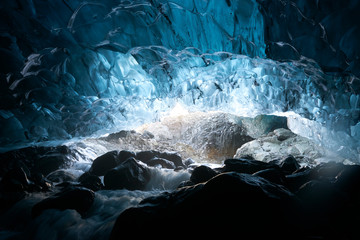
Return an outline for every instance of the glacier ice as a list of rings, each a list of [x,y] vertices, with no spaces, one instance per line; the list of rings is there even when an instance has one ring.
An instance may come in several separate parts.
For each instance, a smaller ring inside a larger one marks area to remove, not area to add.
[[[1,36],[3,47],[2,63],[10,62],[6,65],[2,64],[2,73],[6,74],[1,81],[1,108],[5,116],[12,115],[0,119],[1,125],[5,127],[1,131],[1,143],[32,141],[40,141],[86,135],[113,124],[113,119],[128,119],[130,114],[151,115],[145,105],[154,104],[152,100],[142,101],[142,97],[152,98],[166,92],[170,85],[165,83],[166,62],[161,59],[166,55],[173,59],[177,57],[167,53],[167,49],[183,50],[188,47],[193,47],[188,51],[203,52],[225,51],[241,53],[253,56],[265,57],[265,46],[262,31],[262,16],[259,11],[258,4],[253,0],[233,1],[150,1],[146,0],[126,1],[76,1],[66,2],[58,0],[47,3],[38,1],[1,2],[0,7],[3,26]],[[146,74],[145,62],[141,67],[131,56],[130,52],[138,52],[136,58],[147,58],[147,65],[155,61],[154,74]],[[112,101],[118,102],[116,110],[112,106]],[[129,95],[133,97],[131,101],[122,98]],[[158,64],[154,58],[159,58],[163,64]],[[115,118],[111,112],[121,112]],[[75,123],[79,118],[81,123]],[[161,52],[163,45],[165,50]]]
[[[117,53],[107,50],[83,53],[88,64],[86,81],[74,68],[72,74],[67,71],[60,74],[70,81],[58,83],[65,93],[60,97],[55,87],[38,87],[26,94],[32,102],[28,111],[33,117],[29,133],[44,139],[51,137],[57,138],[83,136],[95,133],[99,134],[127,129],[132,129],[144,123],[158,120],[178,105],[189,111],[221,111],[238,115],[254,117],[259,114],[281,113],[291,111],[309,120],[306,124],[299,121],[292,125],[294,129],[304,125],[319,132],[311,135],[307,129],[297,131],[327,144],[340,133],[347,135],[350,139],[357,136],[351,124],[357,121],[358,116],[356,112],[359,107],[358,95],[350,92],[339,94],[338,89],[344,87],[336,81],[343,81],[343,78],[324,74],[315,62],[304,57],[297,61],[279,62],[269,59],[253,58],[242,55],[225,52],[203,53],[199,50],[192,48],[179,51],[157,46],[135,47],[127,53]],[[26,76],[12,84],[12,89],[22,91],[21,84],[27,84],[28,78],[39,75],[39,71],[31,71],[29,66]],[[325,126],[336,131],[333,135],[318,130]],[[2,114],[10,119],[16,115],[8,111]],[[47,84],[43,79],[38,82],[32,81],[28,84]],[[25,67],[35,60],[41,55],[31,57]],[[39,113],[46,118],[39,117]],[[35,96],[36,91],[41,91]],[[78,64],[72,64],[72,68]],[[51,125],[57,123],[56,127]]]
[[[0,35],[3,44],[1,49],[12,67],[1,66],[0,125],[0,142],[2,146],[51,140],[68,139],[135,128],[145,123],[159,120],[176,106],[180,105],[187,111],[218,111],[245,116],[274,113],[288,115],[293,131],[316,140],[325,145],[337,149],[349,158],[358,159],[360,104],[360,79],[352,74],[327,73],[323,72],[324,59],[332,56],[332,50],[341,48],[350,60],[357,54],[349,46],[358,32],[355,27],[346,22],[348,28],[338,46],[327,26],[332,22],[339,23],[339,18],[325,17],[337,7],[322,8],[321,16],[316,16],[301,3],[258,1],[253,0],[205,1],[156,0],[116,1],[76,1],[66,2],[58,0],[47,3],[35,1],[2,2],[0,6],[5,29]],[[311,54],[318,62],[304,56],[309,49],[304,49],[303,37],[310,34],[316,47],[319,36],[327,41],[320,52]],[[282,11],[289,21],[281,22],[275,14]],[[287,33],[277,26],[286,25]],[[297,22],[301,31],[294,32]],[[274,20],[273,25],[268,22],[271,16]],[[314,54],[323,55],[320,61]],[[280,61],[265,58],[267,55]],[[273,8],[274,14],[268,13]],[[291,15],[292,9],[297,14]]]
[[[359,47],[354,43],[359,41],[359,22],[356,20],[360,7],[359,1],[354,0],[344,1],[303,1],[299,0],[289,1],[283,1],[277,0],[273,1],[263,0],[259,0],[264,19],[267,49],[267,56],[277,60],[288,59],[298,59],[302,55],[315,59],[323,69],[329,72],[351,72],[359,77],[358,65]]]
[[[40,239],[51,237],[73,239],[85,238],[108,239],[117,216],[127,208],[137,206],[143,199],[176,189],[182,181],[190,180],[191,169],[199,164],[219,168],[225,158],[251,156],[264,161],[286,158],[291,153],[302,165],[309,166],[330,161],[338,161],[347,164],[360,163],[360,71],[359,24],[357,20],[360,4],[358,0],[335,1],[267,0],[54,0],[19,0],[15,1],[0,1],[0,152],[27,146],[53,146],[64,145],[69,151],[69,163],[62,170],[78,178],[90,169],[94,159],[112,150],[124,149],[136,152],[150,150],[179,153],[189,169],[175,171],[157,166],[148,168],[152,177],[143,191],[101,190],[96,192],[94,202],[86,217],[82,217],[74,210],[48,210],[33,220],[30,213],[32,206],[53,193],[30,193],[0,216],[0,237],[11,238],[23,236]],[[22,160],[13,163],[22,167]]]

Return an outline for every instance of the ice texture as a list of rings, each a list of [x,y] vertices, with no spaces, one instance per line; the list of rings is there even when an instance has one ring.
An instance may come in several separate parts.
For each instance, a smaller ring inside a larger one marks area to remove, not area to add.
[[[144,123],[157,121],[179,104],[188,111],[218,111],[245,116],[274,113],[291,115],[292,130],[337,150],[352,159],[359,159],[360,80],[351,71],[347,73],[336,73],[336,65],[329,65],[334,73],[324,72],[324,59],[332,60],[332,44],[325,44],[324,51],[312,52],[301,36],[306,36],[312,30],[306,30],[313,15],[309,12],[303,13],[307,8],[285,1],[282,8],[279,1],[232,0],[226,1],[157,0],[117,1],[56,1],[46,2],[35,0],[31,1],[3,1],[0,5],[2,24],[1,37],[0,140],[1,146],[96,135],[137,127]],[[356,26],[345,33],[339,45],[334,46],[335,51],[340,46],[349,59],[355,59],[357,52],[349,47],[357,33]],[[326,33],[333,18],[324,9],[323,20],[316,19],[318,29]],[[306,19],[304,25],[279,21],[276,14],[293,19]],[[289,39],[285,39],[282,24],[287,25]],[[316,32],[310,45],[318,44]],[[269,56],[280,61],[266,58],[265,47]],[[293,31],[299,25],[296,39]],[[269,18],[274,18],[274,25],[270,25]],[[269,14],[269,9],[274,9],[274,16]],[[356,60],[351,63],[356,66]]]
[[[252,56],[265,57],[265,47],[262,30],[263,22],[257,3],[253,0],[233,1],[150,1],[146,0],[126,1],[64,1],[58,0],[47,2],[35,1],[3,1],[0,5],[2,23],[1,34],[1,74],[0,117],[1,130],[0,139],[1,144],[62,139],[88,135],[97,131],[116,125],[121,128],[130,123],[142,122],[143,118],[154,119],[155,112],[165,104],[153,99],[167,95],[172,84],[166,82],[169,77],[166,71],[168,60],[171,65],[182,60],[174,54],[168,54],[169,49],[176,51],[192,47],[196,54],[221,51],[240,53]]]
[[[286,0],[277,0],[273,1],[265,0],[258,0],[264,17],[265,33],[265,41],[267,45],[267,56],[277,60],[292,59],[298,59],[302,55],[316,60],[321,67],[326,71],[331,72],[351,72],[360,77],[359,64],[359,59],[360,49],[358,44],[360,37],[360,26],[357,17],[360,10],[360,2],[356,0],[336,1],[332,1],[322,0],[318,1]]]

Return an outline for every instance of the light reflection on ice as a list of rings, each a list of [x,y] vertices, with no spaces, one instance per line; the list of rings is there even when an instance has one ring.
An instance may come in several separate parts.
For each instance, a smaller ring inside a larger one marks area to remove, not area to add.
[[[310,131],[303,129],[299,131],[332,148],[332,143],[341,137],[346,139],[346,143],[337,147],[344,155],[348,150],[341,150],[341,146],[352,149],[351,158],[358,158],[356,147],[359,140],[358,128],[355,124],[358,118],[359,98],[355,93],[345,90],[349,87],[337,83],[345,80],[338,76],[325,75],[313,60],[302,58],[298,61],[280,62],[223,52],[201,53],[201,51],[187,48],[181,51],[168,49],[162,46],[133,47],[128,53],[117,53],[102,49],[95,52],[87,51],[83,57],[93,64],[90,70],[92,86],[89,90],[89,84],[76,79],[76,85],[61,86],[66,93],[58,105],[34,101],[29,115],[36,119],[30,129],[16,128],[10,135],[24,138],[24,130],[30,139],[40,141],[89,136],[97,137],[104,134],[118,131],[135,129],[144,124],[159,121],[165,116],[189,112],[197,112],[220,111],[240,116],[254,117],[259,114],[265,114],[293,112],[299,116],[297,122],[314,129]],[[14,87],[14,91],[21,90],[21,84],[27,82],[29,77],[36,73],[30,67],[25,77]],[[16,126],[19,119],[9,113],[2,114],[9,117],[9,124]],[[33,58],[46,57],[48,53],[40,56],[33,56]],[[42,117],[37,118],[38,113],[46,117],[47,121]],[[37,59],[29,59],[26,65]],[[66,73],[67,78],[73,75]]]

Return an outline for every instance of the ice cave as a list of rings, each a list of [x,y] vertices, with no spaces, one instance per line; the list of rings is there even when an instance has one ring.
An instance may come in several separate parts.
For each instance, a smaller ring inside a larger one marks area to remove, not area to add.
[[[360,239],[358,225],[360,218],[360,26],[358,18],[360,0],[51,0],[1,0],[0,8],[0,239],[120,239],[126,237],[214,237],[251,239]]]

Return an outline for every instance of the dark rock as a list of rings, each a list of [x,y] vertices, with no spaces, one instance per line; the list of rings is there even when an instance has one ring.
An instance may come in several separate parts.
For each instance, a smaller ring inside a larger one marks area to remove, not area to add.
[[[127,160],[129,158],[134,157],[137,155],[133,152],[124,150],[120,151],[121,152],[114,150],[116,151],[111,151],[104,154],[95,159],[89,171],[92,174],[98,176],[103,176],[110,170],[116,167],[120,164]]]
[[[107,172],[104,178],[105,189],[118,189],[139,190],[143,190],[150,179],[150,173],[148,168],[133,158],[129,158],[124,162],[117,167]]]
[[[153,158],[147,162],[147,165],[151,166],[155,166],[160,165],[162,168],[175,169],[176,167],[174,163],[166,159],[162,158],[155,157]]]
[[[228,159],[224,161],[225,167],[224,165],[223,171],[225,172],[229,172],[234,171],[240,173],[245,173],[252,174],[259,171],[270,168],[278,168],[278,166],[274,164],[264,162],[260,161],[242,158],[240,159]]]
[[[176,153],[163,152],[155,151],[151,150],[153,151],[142,151],[137,153],[135,158],[145,163],[149,162],[152,159],[156,157],[158,158],[162,158],[170,161],[174,163],[176,167],[182,166],[180,167],[186,167],[182,161],[182,159],[180,155]]]
[[[283,172],[277,168],[269,168],[257,172],[252,175],[264,178],[271,182],[282,185],[284,185],[286,181],[285,178],[285,176]]]
[[[303,166],[305,167],[302,167],[292,173],[293,174],[294,174],[306,171],[310,169],[311,168],[307,166]]]
[[[314,175],[314,170],[312,169],[305,169],[305,170],[285,176],[286,182],[286,186],[290,191],[295,192],[304,184],[309,181],[315,178]]]
[[[97,176],[103,176],[110,170],[114,168],[118,165],[118,151],[110,151],[98,157],[94,160],[90,169],[90,173]]]
[[[80,213],[80,214],[84,215],[88,209],[92,206],[95,196],[93,191],[85,188],[79,187],[68,187],[62,191],[50,197],[45,199],[38,203],[33,206],[32,211],[32,216],[35,217],[39,216],[44,210],[51,209],[57,209],[62,210],[69,209],[73,209]]]
[[[317,178],[320,179],[327,179],[332,181],[336,179],[335,178],[345,167],[345,165],[341,163],[332,162],[328,162],[326,163],[322,163],[318,165],[314,168],[314,174],[316,174]]]
[[[346,213],[347,197],[332,183],[328,181],[311,180],[300,187],[300,188],[296,194],[302,202],[304,209],[304,213],[306,217],[307,228],[314,233],[325,236],[325,239],[329,239],[328,236],[332,239],[339,239],[339,228],[342,224],[343,221],[348,221],[349,216],[345,216],[344,213]]]
[[[159,155],[161,153],[157,151],[153,151],[149,150],[150,151],[141,151],[136,153],[136,159],[137,159],[145,163],[151,159]]]
[[[183,161],[185,162],[183,162],[186,167],[188,167],[196,162],[192,159],[190,158],[187,159]]]
[[[55,147],[30,147],[14,150],[4,153],[0,153],[0,176],[2,176],[8,171],[17,167],[21,167],[29,177],[30,173],[38,172],[44,175],[46,175],[60,168],[68,166],[71,161],[71,152],[69,148],[65,146],[59,146]]]
[[[287,190],[262,178],[240,173],[231,172],[217,175],[205,184],[199,184],[189,187],[183,187],[171,193],[167,193],[144,200],[139,207],[125,210],[117,219],[109,239],[116,239],[140,229],[151,236],[155,236],[159,233],[153,230],[160,228],[164,230],[169,230],[177,226],[183,225],[185,220],[187,225],[195,227],[190,229],[192,233],[199,234],[203,237],[212,237],[215,231],[208,231],[203,229],[220,229],[222,237],[244,236],[250,236],[255,239],[259,237],[282,239],[291,239],[294,233],[301,234],[298,230],[297,211],[301,211],[295,197]],[[188,237],[188,231],[177,231],[177,237]]]
[[[118,162],[119,164],[125,161],[129,158],[136,158],[136,154],[134,152],[125,150],[123,150],[119,152],[118,157]]]
[[[31,178],[35,185],[39,187],[38,191],[49,191],[51,189],[52,185],[43,175],[44,174],[38,173],[32,173]]]
[[[160,152],[160,153],[157,157],[166,159],[174,163],[176,167],[185,167],[185,165],[183,163],[181,156],[177,153],[164,152]]]
[[[311,180],[300,187],[296,194],[311,211],[324,211],[325,214],[329,210],[335,208],[338,204],[340,199],[343,199],[343,195],[344,196],[334,184],[328,181]]]
[[[22,191],[27,189],[29,185],[29,181],[27,176],[23,169],[21,168],[14,168],[5,174],[0,183],[0,189],[3,191],[7,192],[11,192]]]
[[[69,182],[75,181],[76,179],[76,177],[72,174],[64,170],[60,170],[62,169],[58,170],[57,170],[49,174],[46,178],[50,181],[54,183]]]
[[[32,190],[32,183],[28,179],[27,175],[24,170],[20,167],[15,167],[17,168],[12,169],[6,173],[0,182],[0,214],[8,210],[12,206],[19,201],[23,199],[26,195],[26,191]]]
[[[300,168],[300,166],[295,158],[296,157],[294,157],[290,155],[280,162],[279,167],[280,165],[280,169],[286,173],[292,173]]]
[[[355,165],[351,166],[345,166],[343,170],[336,176],[335,185],[340,189],[348,194],[352,197],[360,197],[360,191],[359,193],[360,185],[360,166],[358,165]]]
[[[181,182],[177,188],[179,189],[180,188],[187,187],[195,185],[194,184],[192,181],[188,180],[186,181]]]
[[[8,192],[0,191],[0,214],[4,213],[5,212],[9,209],[16,203],[21,200],[25,198],[27,194],[23,191],[16,191]]]
[[[203,166],[196,167],[193,171],[189,180],[195,184],[205,182],[207,181],[218,174],[218,172],[207,166],[201,165]]]
[[[55,152],[51,153],[47,153],[47,154],[36,159],[35,158],[34,165],[34,170],[43,174],[46,175],[62,167],[67,166],[66,164],[70,162],[69,158],[67,156],[60,152]]]
[[[100,190],[104,187],[102,183],[100,178],[99,177],[88,172],[86,172],[80,176],[78,180],[79,181],[81,185],[94,191],[96,191]]]

